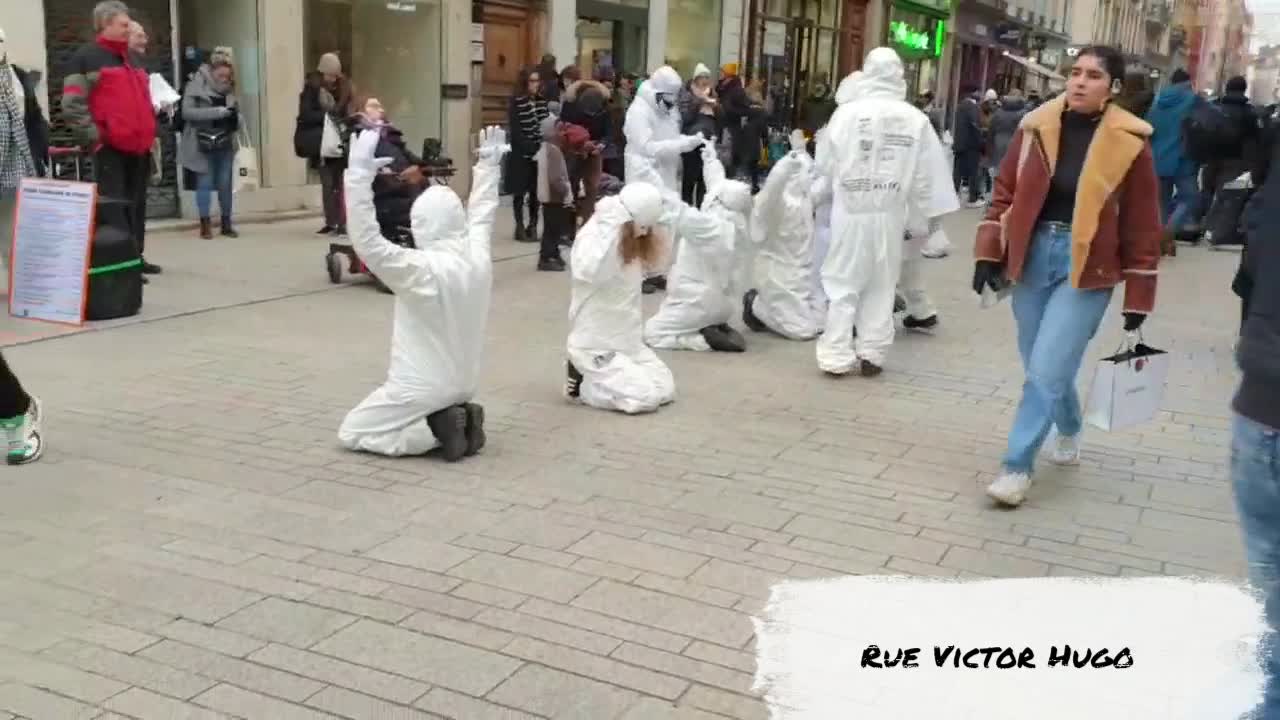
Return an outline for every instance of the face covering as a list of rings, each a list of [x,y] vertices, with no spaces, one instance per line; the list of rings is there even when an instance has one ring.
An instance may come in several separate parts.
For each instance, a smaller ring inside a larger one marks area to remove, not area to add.
[[[664,93],[660,93],[655,96],[660,105],[669,111],[675,107],[675,103],[670,94]]]

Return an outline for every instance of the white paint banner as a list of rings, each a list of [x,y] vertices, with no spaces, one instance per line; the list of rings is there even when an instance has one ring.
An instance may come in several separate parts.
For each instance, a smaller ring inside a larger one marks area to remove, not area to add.
[[[82,324],[87,292],[87,278],[96,201],[97,184],[33,178],[24,178],[20,184],[11,253],[9,309],[12,316],[70,324]]]
[[[1182,578],[1103,580],[1062,578],[953,582],[897,577],[850,577],[821,581],[789,582],[775,586],[763,617],[755,619],[758,661],[755,690],[765,695],[773,720],[827,720],[838,718],[985,720],[1079,720],[1237,718],[1261,700],[1264,677],[1257,651],[1266,631],[1262,605],[1249,591],[1232,585]]]

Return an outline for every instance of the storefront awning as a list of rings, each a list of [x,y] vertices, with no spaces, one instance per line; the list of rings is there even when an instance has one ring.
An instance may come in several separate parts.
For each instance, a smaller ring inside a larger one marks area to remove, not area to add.
[[[1053,70],[1025,58],[1015,55],[1011,53],[1005,52],[1003,56],[1021,65],[1031,72],[1039,75],[1054,83],[1065,83],[1066,78]]]

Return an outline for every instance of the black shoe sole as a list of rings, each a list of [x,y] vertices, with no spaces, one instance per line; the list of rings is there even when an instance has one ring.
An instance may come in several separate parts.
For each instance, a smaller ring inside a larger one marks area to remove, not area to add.
[[[427,416],[428,425],[439,443],[439,454],[446,462],[456,462],[465,456],[468,448],[468,442],[466,434],[467,420],[467,411],[461,406],[453,406]]]
[[[583,378],[582,374],[573,365],[571,361],[566,361],[566,373],[567,379],[565,396],[575,400],[580,398],[580,391]]]
[[[742,319],[745,325],[751,330],[755,332],[761,332],[767,329],[765,325],[754,315],[753,308],[754,302],[758,295],[757,289],[751,289],[744,294],[743,299],[743,306]]]
[[[486,445],[487,437],[483,427],[485,418],[485,412],[483,407],[475,403],[467,403],[463,406],[466,413],[466,426],[465,431],[467,442],[466,456],[474,456]]]
[[[881,367],[863,359],[860,363],[859,371],[861,376],[869,378],[878,376],[884,371]]]
[[[927,330],[935,328],[938,324],[938,319],[935,314],[927,318],[919,319],[909,316],[903,319],[903,326],[908,329],[915,330]]]

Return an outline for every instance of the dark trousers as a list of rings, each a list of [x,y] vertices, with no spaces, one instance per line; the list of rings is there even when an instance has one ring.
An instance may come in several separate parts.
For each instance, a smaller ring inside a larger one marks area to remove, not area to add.
[[[326,225],[332,228],[345,227],[345,213],[343,193],[343,178],[345,168],[341,162],[336,162],[330,159],[322,159],[317,169],[321,180],[322,205]]]
[[[685,203],[699,209],[706,192],[706,188],[703,170],[703,162],[699,150],[692,153],[686,153],[682,155],[683,170],[682,175],[682,198]]]
[[[131,203],[128,213],[129,228],[140,256],[145,250],[146,189],[151,167],[150,154],[136,155],[122,153],[112,148],[104,146],[94,155],[94,172],[99,194],[106,197],[124,199]]]
[[[962,183],[968,183],[969,192],[969,202],[975,202],[979,200],[982,188],[982,181],[980,177],[980,153],[976,150],[956,151],[954,165],[954,182],[957,192]]]
[[[537,162],[531,158],[523,158],[512,156],[510,162],[512,167],[514,178],[512,193],[512,207],[517,230],[523,227],[536,228],[538,223],[539,205],[536,194],[538,171]],[[529,212],[527,226],[524,219],[524,208],[527,202]]]
[[[30,398],[6,362],[2,353],[0,353],[0,418],[11,418],[26,414],[30,404]]]
[[[547,204],[542,206],[544,217],[544,226],[541,238],[540,259],[557,258],[561,257],[559,248],[560,240],[570,238],[576,219],[574,208],[560,205]]]

